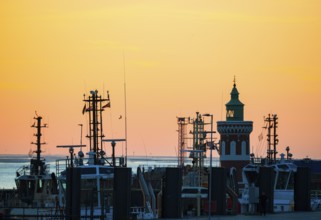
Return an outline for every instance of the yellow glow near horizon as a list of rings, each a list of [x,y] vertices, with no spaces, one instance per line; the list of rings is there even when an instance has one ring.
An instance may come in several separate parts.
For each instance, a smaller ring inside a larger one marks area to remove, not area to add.
[[[124,135],[123,121],[117,118],[124,113],[124,71],[123,54],[125,58],[128,114],[128,153],[138,155],[176,155],[177,141],[176,116],[195,116],[195,112],[212,113],[216,121],[225,119],[225,104],[228,100],[235,74],[241,101],[245,104],[245,120],[254,120],[254,130],[251,136],[251,145],[259,156],[265,156],[265,150],[258,148],[258,138],[263,122],[263,117],[269,113],[279,114],[279,153],[283,152],[286,146],[290,146],[295,157],[300,158],[307,156],[321,158],[321,142],[318,137],[321,120],[320,86],[321,80],[321,1],[281,1],[186,1],[173,0],[169,1],[57,1],[53,2],[35,1],[0,1],[0,8],[0,89],[1,111],[0,154],[13,153],[28,154],[33,132],[30,127],[36,110],[51,127],[44,132],[47,143],[46,153],[64,153],[57,150],[55,145],[79,143],[79,123],[86,124],[86,118],[81,114],[83,94],[95,89],[111,91],[112,109],[105,114],[106,136],[120,137]]]

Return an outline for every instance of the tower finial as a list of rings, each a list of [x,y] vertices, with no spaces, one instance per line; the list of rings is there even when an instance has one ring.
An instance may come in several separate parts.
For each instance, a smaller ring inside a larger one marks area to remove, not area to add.
[[[234,74],[234,81],[233,79],[234,85],[232,86],[236,87],[236,78]]]

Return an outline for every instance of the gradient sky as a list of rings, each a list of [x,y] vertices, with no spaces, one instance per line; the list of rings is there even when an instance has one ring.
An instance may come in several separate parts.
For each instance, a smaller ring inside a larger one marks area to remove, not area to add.
[[[270,113],[279,115],[279,152],[284,152],[285,147],[289,145],[295,158],[310,157],[321,158],[321,140],[320,136],[321,114],[321,1],[300,0],[236,1],[189,1],[185,0],[153,1],[4,1],[0,3],[0,130],[0,154],[27,154],[32,146],[34,131],[30,128],[36,110],[50,126],[44,132],[44,139],[47,143],[44,154],[68,153],[55,148],[58,144],[79,144],[80,132],[79,123],[86,124],[86,117],[82,116],[83,94],[95,89],[105,93],[109,89],[112,108],[104,114],[105,134],[108,138],[124,138],[124,121],[117,118],[124,113],[124,65],[126,71],[128,131],[128,155],[176,155],[177,141],[176,116],[195,116],[195,111],[214,114],[214,121],[225,120],[225,105],[228,101],[235,75],[241,100],[245,105],[245,120],[254,121],[254,130],[251,135],[251,147],[258,156],[265,156],[265,147],[257,141],[263,125],[263,117]],[[117,149],[120,154],[124,146],[120,144]],[[106,145],[106,151],[110,155],[110,147]]]

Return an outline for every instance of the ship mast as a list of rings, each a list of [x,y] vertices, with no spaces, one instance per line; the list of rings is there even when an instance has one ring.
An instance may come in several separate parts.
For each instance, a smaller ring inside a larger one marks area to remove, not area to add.
[[[85,104],[84,108],[83,113],[88,112],[89,118],[89,133],[87,137],[90,141],[90,152],[92,152],[94,161],[94,164],[99,164],[101,155],[103,153],[102,148],[102,138],[105,137],[103,133],[102,118],[102,112],[106,108],[110,107],[110,102],[109,93],[107,90],[107,98],[102,98],[102,96],[98,95],[98,91],[96,90],[90,92],[90,96],[86,97],[84,94],[84,100]]]
[[[32,165],[32,170],[31,172],[36,175],[41,175],[43,171],[42,167],[44,163],[43,162],[41,158],[41,154],[42,150],[41,149],[41,145],[46,144],[44,141],[42,144],[41,140],[42,132],[41,134],[41,129],[47,127],[47,125],[46,124],[42,125],[41,124],[42,117],[37,115],[38,116],[33,118],[36,120],[36,125],[35,123],[30,127],[32,127],[37,129],[37,133],[33,135],[36,136],[37,140],[36,142],[32,142],[31,144],[33,144],[37,146],[37,150],[35,151],[36,155],[36,160],[34,159],[31,160]]]
[[[276,154],[278,153],[276,147],[278,143],[278,136],[276,131],[278,123],[278,118],[276,114],[270,115],[270,113],[266,119],[265,117],[265,121],[267,124],[267,126],[263,128],[269,129],[268,130],[267,138],[268,146],[267,153],[267,157],[269,161],[269,163],[275,163],[276,161]],[[272,128],[273,130],[273,135],[272,132]],[[273,145],[273,150],[272,148]]]

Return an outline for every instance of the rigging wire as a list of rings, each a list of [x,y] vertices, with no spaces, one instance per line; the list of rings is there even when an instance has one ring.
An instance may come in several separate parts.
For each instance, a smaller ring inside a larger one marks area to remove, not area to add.
[[[112,140],[114,138],[113,129],[113,124],[112,115],[112,111],[110,107],[109,111],[110,115],[109,113],[110,119],[110,127],[111,131],[110,132]]]
[[[257,145],[256,151],[256,155],[259,157],[263,157],[264,153],[264,148],[263,150],[265,143],[266,145],[266,139],[264,138],[266,135],[266,129],[265,129],[267,125],[265,122],[265,126],[263,126],[260,133],[258,137],[259,141]]]

